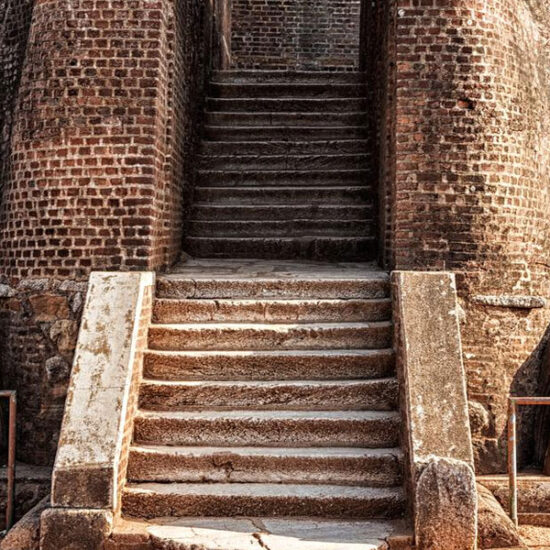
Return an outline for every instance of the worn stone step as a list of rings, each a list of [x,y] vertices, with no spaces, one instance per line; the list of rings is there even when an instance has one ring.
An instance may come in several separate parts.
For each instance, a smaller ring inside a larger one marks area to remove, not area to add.
[[[207,172],[218,171],[226,177],[231,176],[232,172],[237,171],[237,173],[253,171],[264,172],[272,172],[275,180],[282,178],[290,182],[296,182],[297,178],[284,172],[300,170],[306,171],[304,179],[308,180],[307,175],[310,171],[319,176],[319,172],[323,170],[331,171],[323,177],[317,177],[320,182],[334,181],[338,183],[349,180],[352,175],[347,173],[357,171],[356,176],[361,180],[372,176],[372,170],[368,169],[371,155],[366,154],[341,154],[281,155],[228,155],[216,156],[208,155],[200,157],[199,162],[201,169],[201,175]],[[344,172],[343,177],[338,177],[337,172]],[[209,181],[207,176],[200,179],[204,181]],[[262,181],[267,180],[266,176],[260,176]],[[358,181],[356,178],[351,181]]]
[[[237,237],[242,238],[255,237],[272,237],[295,238],[305,236],[346,237],[375,236],[375,229],[373,220],[352,220],[344,221],[327,219],[323,220],[315,220],[301,219],[290,221],[273,221],[269,220],[243,221],[236,219],[232,221],[211,221],[189,220],[186,233],[190,237]]]
[[[392,346],[393,323],[387,321],[366,323],[320,323],[302,324],[214,323],[150,325],[148,339],[150,349],[163,350],[255,350],[284,349],[382,349]]]
[[[256,98],[207,98],[206,107],[210,112],[327,112],[363,112],[368,110],[369,102],[367,98],[356,97],[344,98],[266,98],[254,97]]]
[[[317,126],[359,126],[366,125],[369,117],[367,112],[363,111],[355,112],[264,112],[257,111],[251,112],[218,112],[205,112],[205,124],[212,126],[234,126],[243,127],[247,126],[260,127],[266,127],[270,126],[281,127],[300,127],[304,126],[308,127]]]
[[[237,270],[234,275],[196,271],[161,275],[157,278],[157,297],[178,299],[195,298],[220,298],[236,299],[241,298],[332,299],[363,299],[386,298],[390,296],[389,274],[382,271],[369,271],[367,267],[348,272],[344,269],[323,273],[320,268],[318,273],[312,271],[308,277],[305,273],[280,275],[267,272],[267,266],[266,271],[256,276],[249,276]],[[312,268],[316,269],[316,264],[312,263]]]
[[[312,204],[335,204],[339,205],[350,204],[371,204],[374,198],[371,187],[346,186],[334,187],[290,187],[282,186],[266,187],[244,187],[232,186],[230,187],[196,187],[195,192],[195,199],[199,202],[209,202],[241,205],[245,204],[254,205],[288,203],[301,203],[308,202]]]
[[[185,251],[191,256],[197,258],[217,258],[285,260],[298,259],[323,261],[344,262],[374,261],[377,257],[377,241],[376,237],[357,236],[335,237],[313,236],[303,236],[294,238],[274,237],[257,238],[253,237],[246,238],[216,237],[197,237],[189,236],[185,241]]]
[[[321,126],[283,127],[269,126],[262,127],[252,126],[221,126],[205,125],[204,130],[204,135],[205,139],[213,141],[250,141],[256,139],[260,141],[273,140],[287,140],[292,141],[303,140],[329,140],[344,139],[348,140],[355,139],[364,139],[368,137],[368,130],[365,125],[351,126]]]
[[[220,162],[218,158],[213,158],[210,168],[204,168],[208,165],[206,158],[202,163],[203,168],[198,171],[198,186],[218,187],[222,188],[233,187],[249,187],[267,188],[274,190],[281,188],[288,189],[307,188],[311,194],[311,187],[316,189],[331,188],[354,187],[369,188],[373,194],[373,181],[372,172],[368,167],[367,157],[360,155],[350,155],[343,158],[337,155],[332,158],[328,156],[323,157],[310,155],[305,157],[295,156],[291,160],[287,157],[270,157],[263,164],[260,156],[237,157],[233,160],[223,157],[227,162]],[[335,168],[332,162],[344,164],[346,158],[350,161],[347,166],[343,166],[339,169]],[[240,169],[236,166],[244,159],[244,163]],[[290,164],[296,160],[295,169]],[[326,161],[326,166],[322,168],[321,163]],[[277,169],[277,163],[281,163],[281,167]],[[282,168],[284,163],[289,168]],[[308,162],[312,165],[307,169]]]
[[[353,82],[349,83],[334,82],[329,85],[325,82],[289,82],[285,81],[277,82],[270,81],[262,82],[246,82],[240,83],[232,81],[224,82],[212,81],[209,88],[209,96],[216,98],[328,98],[369,97],[369,91],[366,84]]]
[[[369,141],[366,139],[341,139],[335,140],[294,141],[203,141],[201,145],[201,151],[203,155],[287,155],[291,154],[296,155],[319,154],[340,154],[365,153],[369,151]]]
[[[346,487],[335,485],[309,485],[228,483],[206,484],[180,484],[145,483],[126,485],[122,498],[122,508],[124,513],[148,518],[160,516],[216,516],[220,517],[261,515],[270,516],[304,516],[319,515],[325,517],[391,518],[400,517],[405,510],[405,497],[401,488]]]
[[[192,216],[194,220],[215,220],[219,221],[228,220],[247,220],[254,221],[259,219],[284,220],[306,219],[313,220],[337,219],[343,221],[361,219],[369,220],[373,218],[374,213],[372,205],[347,205],[299,204],[247,205],[195,202],[192,208]]]
[[[116,519],[110,540],[106,543],[105,550],[187,550],[194,548],[204,550],[287,550],[358,550],[412,550],[412,535],[409,527],[403,519],[382,520],[378,519],[365,520],[331,519],[317,517],[299,518],[268,518],[264,517],[242,518],[211,518],[207,517],[193,518],[151,518],[147,520],[127,516]],[[400,541],[410,541],[407,545]]]
[[[396,378],[371,380],[316,381],[312,380],[287,381],[164,381],[144,380],[140,386],[139,407],[144,410],[170,411],[197,409],[237,409],[318,410],[369,410],[386,411],[395,410],[397,405],[398,387]]]
[[[251,84],[280,82],[281,83],[320,83],[326,85],[345,83],[364,83],[367,77],[367,73],[360,71],[339,72],[335,71],[296,71],[274,70],[221,70],[212,72],[212,81],[222,83],[244,83]]]
[[[253,353],[242,351],[181,352],[147,351],[144,357],[144,376],[149,379],[178,380],[279,380],[306,379],[307,378],[331,380],[368,378],[372,379],[393,376],[395,372],[395,360],[392,348],[377,350],[339,350],[257,351]]]
[[[263,322],[280,323],[384,321],[391,318],[391,299],[363,300],[293,300],[259,299],[255,300],[231,299],[214,300],[210,299],[188,299],[184,300],[158,299],[154,302],[152,319],[154,323],[217,322]]]
[[[393,412],[355,411],[231,411],[155,412],[138,411],[134,421],[134,441],[138,444],[148,444],[178,446],[221,446],[240,447],[244,446],[311,447],[353,447],[386,448],[398,446],[400,421],[399,413]]]
[[[308,448],[248,447],[237,448],[212,447],[133,446],[130,451],[127,479],[131,482],[201,482],[323,484],[328,478],[332,484],[380,487],[391,487],[402,484],[402,455],[399,449],[327,448]]]

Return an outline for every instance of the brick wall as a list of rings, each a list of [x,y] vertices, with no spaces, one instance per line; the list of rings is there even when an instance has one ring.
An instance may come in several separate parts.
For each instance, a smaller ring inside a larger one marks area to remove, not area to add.
[[[360,16],[361,0],[232,0],[231,25],[231,44],[232,60],[234,68],[251,69],[299,69],[314,70],[321,69],[356,70],[359,62]]]
[[[390,89],[386,94],[382,140],[384,155],[382,174],[387,193],[386,250],[388,265],[402,269],[450,269],[458,275],[459,291],[465,315],[463,339],[477,463],[479,472],[505,471],[505,411],[507,394],[525,395],[536,394],[541,344],[550,318],[549,309],[519,309],[481,305],[475,296],[537,295],[549,298],[549,201],[548,191],[550,131],[550,69],[548,40],[550,9],[537,0],[395,0],[389,7],[390,34],[395,32],[395,47],[386,47],[383,77],[396,78],[395,97]],[[521,432],[524,464],[531,454],[532,410],[523,410]]]
[[[88,273],[93,270],[163,269],[177,260],[181,251],[181,228],[191,181],[192,158],[197,141],[205,67],[207,18],[201,0],[51,0],[36,2],[26,46],[19,93],[13,111],[13,131],[9,143],[11,172],[4,172],[2,204],[0,215],[0,319],[1,373],[3,386],[19,391],[19,459],[47,465],[53,461]],[[24,45],[26,37],[23,24],[18,39]],[[46,317],[35,308],[47,310]]]
[[[16,99],[20,77],[32,14],[34,0],[0,0],[0,194],[9,168],[9,150],[15,99]]]

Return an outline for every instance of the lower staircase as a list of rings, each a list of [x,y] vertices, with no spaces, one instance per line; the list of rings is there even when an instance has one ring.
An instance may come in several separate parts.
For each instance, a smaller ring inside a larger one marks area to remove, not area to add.
[[[329,544],[338,548],[358,543],[367,549],[388,548],[386,540],[401,533],[405,502],[402,486],[402,457],[399,445],[400,418],[397,409],[398,392],[392,345],[392,325],[388,275],[369,264],[326,264],[281,262],[196,260],[159,279],[135,427],[122,506],[124,520],[113,535],[112,548],[131,548],[122,544],[141,526],[144,548],[187,548],[193,542],[216,548],[267,548],[265,537],[314,545]]]

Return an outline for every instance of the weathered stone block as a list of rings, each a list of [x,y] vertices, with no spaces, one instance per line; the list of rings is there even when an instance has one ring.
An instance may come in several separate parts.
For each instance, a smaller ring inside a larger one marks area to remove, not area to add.
[[[478,547],[482,549],[523,547],[523,544],[518,530],[506,513],[491,491],[479,483],[477,486],[478,502]]]
[[[107,539],[112,531],[113,521],[112,513],[100,510],[50,508],[42,513],[40,531],[40,550],[102,550],[103,544]]]
[[[472,550],[476,547],[477,525],[477,503],[475,477],[472,467],[464,462],[450,459],[434,459],[429,463],[420,476],[416,489],[416,507],[415,526],[416,542],[418,550]]]

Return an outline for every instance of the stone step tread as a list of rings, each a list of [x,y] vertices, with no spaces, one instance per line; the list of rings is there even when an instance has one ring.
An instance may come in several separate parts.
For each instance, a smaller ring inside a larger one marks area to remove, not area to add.
[[[338,485],[306,485],[247,483],[234,484],[230,483],[215,483],[211,484],[197,483],[142,483],[138,484],[127,484],[124,492],[135,492],[144,491],[150,493],[157,493],[161,495],[178,494],[183,496],[188,495],[210,495],[215,496],[219,495],[270,496],[293,496],[301,498],[323,498],[337,496],[349,496],[357,498],[374,498],[391,495],[401,499],[404,495],[402,488],[345,487]]]
[[[281,124],[277,125],[267,125],[263,126],[259,125],[241,125],[234,124],[230,126],[215,124],[205,124],[205,128],[211,133],[217,130],[223,131],[232,130],[236,132],[244,130],[248,130],[252,133],[261,133],[262,130],[285,129],[299,130],[315,132],[320,131],[334,131],[340,133],[350,132],[350,134],[359,132],[363,133],[367,131],[365,125],[340,125],[310,126],[303,124],[298,126],[294,125]]]
[[[203,141],[201,145],[201,151],[203,155],[257,154],[300,154],[304,155],[316,153],[322,153],[335,154],[334,151],[339,151],[345,154],[356,153],[361,153],[368,150],[369,140],[356,138],[356,139],[313,140],[307,141],[293,140],[287,141],[275,139],[274,140],[252,141]]]
[[[299,70],[267,69],[223,69],[212,72],[212,80],[218,79],[234,81],[241,78],[257,80],[264,79],[271,81],[275,79],[282,79],[285,81],[290,81],[301,78],[315,79],[322,79],[327,82],[353,81],[365,79],[368,73],[364,71],[359,71]]]
[[[149,329],[158,330],[191,330],[195,331],[210,330],[249,330],[268,331],[285,332],[295,330],[312,330],[316,331],[340,329],[351,329],[364,330],[386,328],[391,328],[394,324],[390,321],[374,321],[370,322],[335,322],[321,323],[321,322],[297,324],[277,323],[256,323],[244,322],[240,323],[236,322],[192,323],[180,323],[158,324],[152,323]]]
[[[153,419],[198,420],[224,420],[228,419],[243,420],[318,420],[341,421],[373,421],[400,420],[399,412],[393,411],[305,411],[264,410],[194,411],[150,411],[138,410],[136,416],[144,420]]]
[[[359,97],[341,97],[333,98],[329,97],[319,98],[309,98],[305,96],[298,98],[264,98],[260,97],[250,98],[222,98],[208,97],[206,100],[206,105],[210,112],[255,112],[256,110],[262,112],[323,112],[353,112],[364,111],[368,106],[368,99]]]
[[[341,458],[395,457],[399,459],[403,458],[402,450],[398,447],[388,448],[332,447],[310,447],[306,448],[280,447],[222,447],[216,446],[212,447],[200,446],[178,446],[135,444],[131,446],[131,450],[153,455],[157,455],[188,456],[209,456],[219,454],[225,455],[229,454],[245,456],[266,456],[282,458],[289,457],[297,457],[314,458],[318,457]]]
[[[164,380],[143,379],[141,383],[141,388],[164,388],[175,388],[198,387],[208,388],[227,387],[229,388],[236,387],[244,389],[249,388],[260,388],[299,387],[306,387],[331,388],[337,386],[351,388],[365,386],[370,386],[377,387],[384,384],[395,385],[397,380],[394,376],[389,378],[346,380],[287,380],[283,381],[273,380],[268,381],[262,380],[254,380],[238,381],[226,380],[192,381],[180,380],[176,381]]]
[[[318,517],[298,518],[268,518],[264,517],[238,518],[215,517],[211,518],[153,518],[147,521],[135,517],[125,516],[115,522],[112,538],[115,544],[133,544],[144,541],[144,548],[149,548],[149,540],[170,544],[170,550],[188,550],[192,548],[211,550],[229,549],[234,550],[318,550],[322,548],[333,550],[382,550],[388,548],[386,541],[410,532],[404,520],[366,520],[362,519],[350,520],[337,520]]]
[[[392,349],[362,350],[302,350],[294,351],[278,350],[249,352],[237,351],[146,351],[144,355],[144,376],[149,379],[166,380],[289,380],[310,376],[324,380],[368,378],[375,379],[393,376],[395,372],[395,357]]]
[[[337,154],[320,152],[314,153],[294,153],[291,152],[283,154],[267,154],[263,153],[241,154],[215,154],[211,153],[198,155],[202,161],[213,160],[229,160],[234,161],[239,160],[258,159],[266,161],[284,159],[341,159],[365,159],[371,157],[368,152],[341,153]],[[352,169],[339,169],[337,170],[326,170],[329,172],[339,173],[346,172],[344,173],[368,172],[368,170]],[[303,173],[306,174],[321,172],[321,170],[304,170]],[[274,174],[288,172],[283,170],[273,170]]]
[[[330,447],[362,447],[385,448],[398,446],[399,436],[400,415],[395,411],[303,411],[238,409],[240,410],[160,411],[138,411],[135,417],[134,430],[134,440],[139,443],[170,445],[190,445],[236,447],[251,446]]]

